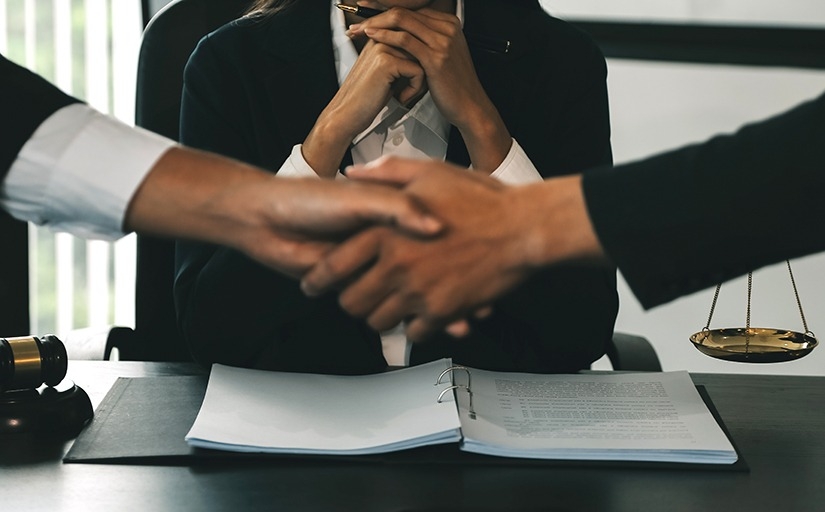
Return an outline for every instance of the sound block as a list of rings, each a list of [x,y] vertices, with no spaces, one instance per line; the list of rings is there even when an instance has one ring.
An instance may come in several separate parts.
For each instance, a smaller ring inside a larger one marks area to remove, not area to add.
[[[69,380],[65,379],[55,387],[44,386],[35,389],[9,391],[0,393],[0,434],[29,434],[67,439],[76,437],[93,416],[93,408],[86,392]]]

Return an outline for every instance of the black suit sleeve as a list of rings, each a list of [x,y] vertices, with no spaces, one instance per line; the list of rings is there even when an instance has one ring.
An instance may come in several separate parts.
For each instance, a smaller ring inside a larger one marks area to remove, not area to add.
[[[591,219],[603,247],[620,269],[634,293],[644,307],[649,308],[741,275],[765,265],[824,250],[825,242],[821,226],[825,216],[825,114],[824,95],[774,118],[748,125],[731,135],[718,136],[703,144],[693,145],[608,171],[603,169],[584,173],[583,188]]]
[[[4,178],[21,149],[40,124],[56,111],[65,106],[80,101],[60,91],[46,80],[0,55],[0,123],[3,135],[0,144],[0,181]]]

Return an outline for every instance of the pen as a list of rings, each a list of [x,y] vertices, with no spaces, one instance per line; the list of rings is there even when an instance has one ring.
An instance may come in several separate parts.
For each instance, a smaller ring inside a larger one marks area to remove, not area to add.
[[[362,18],[369,18],[377,15],[385,11],[359,6],[358,5],[354,6],[339,3],[335,6],[345,12],[353,14]]]
[[[511,44],[509,40],[499,40],[484,36],[479,36],[465,33],[465,38],[468,44],[480,49],[500,54],[505,54],[509,52]],[[335,6],[344,11],[365,19],[380,14],[385,11],[364,7],[356,5],[355,6],[339,3]]]

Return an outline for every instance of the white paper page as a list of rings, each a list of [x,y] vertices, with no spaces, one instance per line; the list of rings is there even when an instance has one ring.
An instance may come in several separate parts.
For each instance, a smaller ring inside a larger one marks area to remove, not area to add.
[[[242,451],[267,451],[287,453],[367,453],[388,451],[374,448],[445,433],[444,442],[458,440],[460,424],[453,399],[440,403],[436,402],[438,395],[449,383],[435,387],[435,382],[441,372],[450,365],[448,359],[423,365],[379,374],[360,376],[339,376],[261,371],[214,365],[202,407],[186,439],[191,445]]]
[[[546,375],[496,373],[472,369],[472,386],[476,421],[466,417],[467,395],[458,394],[466,450],[502,455],[586,459],[702,461],[706,459],[732,462],[736,459],[733,447],[704,404],[687,372],[607,374]]]

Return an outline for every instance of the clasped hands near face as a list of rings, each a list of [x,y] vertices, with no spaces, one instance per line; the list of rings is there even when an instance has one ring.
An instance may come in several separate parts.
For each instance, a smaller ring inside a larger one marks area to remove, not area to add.
[[[437,0],[433,2],[413,1],[407,3],[427,4],[432,7],[415,8],[393,7],[376,16],[350,24],[347,33],[359,50],[359,56],[336,94],[320,115],[302,146],[302,153],[308,164],[322,177],[335,177],[340,162],[353,139],[366,130],[392,97],[404,106],[410,107],[429,91],[438,110],[448,122],[459,130],[466,144],[474,170],[490,173],[498,167],[510,150],[511,140],[507,128],[479,81],[458,19],[455,15],[435,9],[442,4],[453,6],[453,1]],[[362,6],[384,9],[399,2],[358,2]]]
[[[423,8],[416,10],[394,7],[382,14],[349,26],[347,33],[356,42],[365,38],[368,46],[386,51],[393,51],[401,61],[406,60],[419,68],[409,76],[409,82],[416,87],[398,91],[397,100],[406,105],[429,89],[438,109],[449,121],[463,132],[471,130],[475,124],[490,117],[495,108],[489,100],[478,79],[460,23],[457,16],[431,8]],[[365,6],[380,7],[379,2],[359,2]],[[369,62],[370,58],[366,56],[357,60]],[[453,10],[453,1],[444,2]]]

